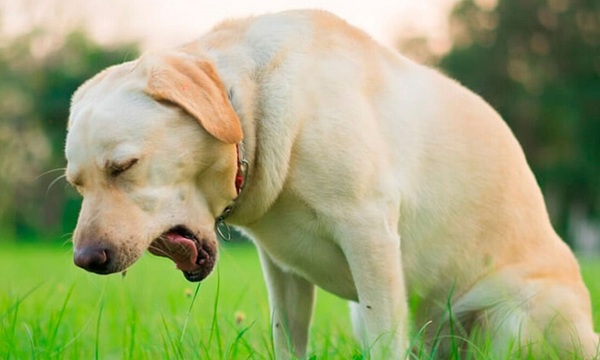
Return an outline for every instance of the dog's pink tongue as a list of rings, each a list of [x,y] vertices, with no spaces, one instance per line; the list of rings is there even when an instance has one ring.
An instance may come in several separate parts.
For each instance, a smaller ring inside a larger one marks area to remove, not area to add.
[[[178,269],[183,271],[192,272],[198,270],[199,266],[195,263],[198,256],[198,251],[194,242],[195,241],[189,239],[174,232],[170,232],[162,236],[161,241],[155,241],[149,249],[152,254],[159,256],[167,257],[174,261]]]

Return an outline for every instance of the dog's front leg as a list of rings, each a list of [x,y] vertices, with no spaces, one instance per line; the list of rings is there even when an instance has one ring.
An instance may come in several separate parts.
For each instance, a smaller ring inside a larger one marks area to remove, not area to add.
[[[403,359],[407,356],[408,342],[408,312],[400,254],[400,241],[398,235],[389,231],[374,231],[373,223],[367,230],[359,230],[348,227],[344,231],[344,239],[341,245],[351,270],[358,295],[358,304],[353,307],[354,319],[361,322],[355,325],[355,329],[359,331],[368,356],[373,359]]]
[[[275,355],[276,359],[305,358],[308,336],[308,331],[313,311],[314,297],[314,285],[293,273],[282,271],[263,250],[259,249],[261,263],[268,288]]]

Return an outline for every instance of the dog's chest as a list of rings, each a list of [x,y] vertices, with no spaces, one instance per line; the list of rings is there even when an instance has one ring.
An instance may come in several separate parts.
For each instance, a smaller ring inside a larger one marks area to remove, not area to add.
[[[284,198],[277,201],[267,214],[249,228],[253,234],[257,245],[283,270],[292,272],[301,276],[318,286],[341,297],[355,300],[357,296],[351,273],[343,253],[334,240],[326,225],[326,221],[322,219],[309,207],[293,198]]]

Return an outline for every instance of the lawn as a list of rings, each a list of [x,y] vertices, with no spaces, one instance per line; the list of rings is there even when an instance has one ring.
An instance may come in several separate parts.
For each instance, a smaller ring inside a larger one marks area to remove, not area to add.
[[[272,358],[268,302],[256,251],[252,245],[225,245],[221,247],[219,263],[210,277],[200,284],[188,283],[171,262],[148,254],[128,270],[125,276],[120,275],[100,276],[88,273],[73,266],[71,246],[53,247],[34,245],[0,248],[0,359],[44,358],[77,359],[149,359],[166,358],[255,359]],[[310,347],[321,358],[348,358],[357,351],[351,329],[346,302],[320,291]]]
[[[210,359],[271,359],[272,355],[267,297],[256,253],[252,246],[225,244],[221,249],[219,263],[212,275],[198,286],[186,281],[170,262],[164,259],[146,255],[124,275],[98,276],[76,268],[72,263],[70,246],[56,247],[34,245],[0,246],[0,359],[42,358],[75,359],[155,359],[160,358],[183,359],[197,358]],[[349,359],[360,354],[352,335],[346,302],[320,291],[311,334],[310,353],[317,359]],[[584,276],[594,298],[596,324],[600,324],[600,261],[584,260],[582,264]]]

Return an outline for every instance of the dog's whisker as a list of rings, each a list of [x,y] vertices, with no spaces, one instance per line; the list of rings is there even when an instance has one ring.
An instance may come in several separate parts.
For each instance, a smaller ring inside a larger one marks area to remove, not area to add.
[[[37,180],[46,175],[52,173],[59,171],[66,171],[66,168],[54,168],[56,169],[52,169],[38,175],[38,176],[34,179]]]
[[[53,180],[48,186],[46,192],[46,196],[47,196],[50,190],[54,184],[55,184],[62,179],[64,179],[66,178],[66,174],[62,174]]]
[[[151,249],[159,253],[163,254],[168,257],[169,253],[168,253],[162,249],[158,247],[151,245],[147,248],[150,249]]]

